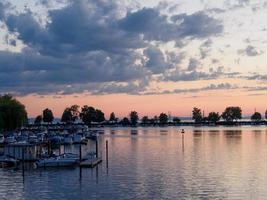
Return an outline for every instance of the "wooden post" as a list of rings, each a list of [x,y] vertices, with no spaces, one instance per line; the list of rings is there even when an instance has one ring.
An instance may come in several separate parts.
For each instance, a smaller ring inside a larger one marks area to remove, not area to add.
[[[108,140],[106,140],[106,168],[108,168]]]
[[[185,133],[183,128],[182,131],[182,152],[184,152],[184,133]]]
[[[82,150],[81,145],[80,143],[79,150],[79,159],[81,163],[82,160]]]
[[[96,139],[96,158],[98,158],[98,139]]]
[[[59,143],[59,155],[61,155],[61,145]]]
[[[25,147],[22,147],[22,168],[23,172],[22,170],[23,174],[23,178],[24,178],[24,174],[25,168],[24,167],[25,153]]]

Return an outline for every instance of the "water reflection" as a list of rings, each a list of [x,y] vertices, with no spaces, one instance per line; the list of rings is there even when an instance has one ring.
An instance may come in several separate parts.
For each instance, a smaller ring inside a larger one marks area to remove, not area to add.
[[[265,133],[265,128],[245,127],[224,128],[206,127],[201,128],[185,127],[186,134],[181,134],[175,128],[128,128],[121,128],[104,129],[107,134],[114,130],[114,134],[100,135],[99,147],[104,150],[106,140],[109,140],[109,164],[108,175],[105,161],[95,169],[68,168],[64,169],[35,169],[25,165],[24,185],[21,170],[0,169],[0,195],[1,199],[74,199],[193,199],[267,199],[267,192],[265,188],[267,184],[267,143]],[[65,146],[65,151],[79,151],[79,146]],[[95,142],[83,146],[83,151],[95,148]]]
[[[228,138],[232,138],[241,139],[242,135],[242,130],[224,130],[223,132],[225,137]]]
[[[134,129],[133,128],[130,132],[131,135],[137,135],[138,134],[138,130]]]

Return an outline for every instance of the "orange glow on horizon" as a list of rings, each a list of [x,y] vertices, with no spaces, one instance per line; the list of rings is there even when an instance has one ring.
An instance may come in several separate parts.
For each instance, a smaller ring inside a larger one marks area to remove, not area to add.
[[[35,117],[40,114],[41,114],[43,109],[48,108],[52,109],[55,117],[60,117],[65,108],[74,104],[77,104],[81,106],[85,105],[89,105],[102,110],[105,114],[105,117],[108,118],[111,112],[115,112],[116,117],[121,117],[128,116],[130,111],[135,110],[138,112],[140,117],[147,115],[150,117],[158,115],[162,112],[166,113],[170,112],[172,116],[186,117],[191,116],[192,107],[198,107],[205,111],[206,116],[211,111],[221,112],[228,106],[241,106],[244,115],[251,115],[255,110],[255,109],[263,114],[267,108],[266,101],[267,94],[259,96],[255,95],[248,95],[239,91],[210,91],[210,92],[191,94],[176,94],[154,95],[135,95],[119,94],[95,96],[96,95],[71,95],[54,97],[56,96],[48,96],[42,97],[31,95],[23,97],[17,97],[26,107],[29,117]]]

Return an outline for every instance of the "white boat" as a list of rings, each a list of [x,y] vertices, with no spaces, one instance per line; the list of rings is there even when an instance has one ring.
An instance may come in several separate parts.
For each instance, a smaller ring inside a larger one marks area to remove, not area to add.
[[[0,144],[3,144],[5,140],[3,135],[0,135]]]
[[[78,134],[74,135],[73,139],[73,143],[80,143],[84,142],[85,138],[82,134]]]
[[[18,164],[18,160],[15,159],[11,157],[4,155],[2,156],[0,156],[0,163],[2,167],[5,166],[16,166]]]
[[[33,135],[29,136],[29,140],[28,138],[29,143],[38,143],[38,139],[37,136]]]
[[[28,137],[23,135],[21,135],[17,137],[17,143],[20,144],[26,144],[28,140]]]
[[[38,133],[37,136],[38,142],[43,142],[44,140],[45,134],[43,133]]]
[[[36,162],[36,165],[39,167],[60,167],[71,166],[77,164],[79,160],[79,156],[77,154],[73,154],[67,153],[65,154],[64,154],[54,157],[43,159],[40,160]]]
[[[72,144],[73,142],[73,140],[71,136],[67,136],[65,137],[64,138],[64,144]]]
[[[5,143],[9,144],[17,142],[16,141],[14,136],[9,136],[5,138]]]

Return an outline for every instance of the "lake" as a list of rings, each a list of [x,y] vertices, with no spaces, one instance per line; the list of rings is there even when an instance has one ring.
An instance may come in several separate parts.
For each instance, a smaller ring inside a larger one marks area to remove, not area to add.
[[[137,199],[254,199],[267,199],[267,127],[260,126],[252,127],[168,127],[146,128],[103,128],[105,134],[101,135],[99,145],[102,149],[103,163],[93,169],[67,168],[61,169],[57,168],[51,169],[28,169],[22,176],[22,170],[6,169],[0,169],[0,199],[17,200],[25,199],[29,200],[40,199],[114,199],[118,200]],[[109,141],[109,161],[107,169],[105,158],[105,140]],[[92,141],[87,146],[83,147],[83,151],[95,149]],[[66,151],[73,151],[78,152],[79,146],[66,147]],[[181,128],[185,129],[184,139],[181,133]]]

